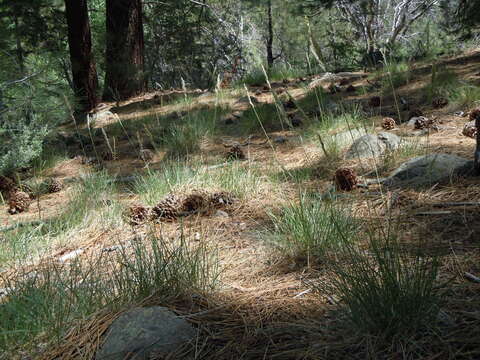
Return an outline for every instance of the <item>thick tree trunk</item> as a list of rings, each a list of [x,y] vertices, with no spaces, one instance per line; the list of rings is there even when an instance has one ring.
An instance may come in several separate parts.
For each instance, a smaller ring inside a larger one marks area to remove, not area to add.
[[[480,176],[480,131],[477,130],[480,129],[480,116],[478,116],[475,120],[475,124],[477,129],[476,142],[475,158],[474,163],[474,169],[476,174]]]
[[[66,10],[66,16],[68,27],[68,38],[70,53],[74,91],[79,103],[81,112],[87,112],[95,108],[98,103],[98,98],[97,94],[98,82],[97,73],[92,51],[91,35],[87,5],[87,0],[65,0]]]
[[[274,38],[273,29],[272,7],[272,3],[271,0],[268,0],[267,8],[268,26],[267,50],[267,63],[269,70],[273,65],[274,61],[273,48],[273,36]]]
[[[107,21],[106,19],[107,38],[106,61],[106,72],[104,94],[104,98],[108,100],[122,100],[142,93],[146,91],[146,84],[144,72],[144,42],[142,12],[142,0],[106,0]]]

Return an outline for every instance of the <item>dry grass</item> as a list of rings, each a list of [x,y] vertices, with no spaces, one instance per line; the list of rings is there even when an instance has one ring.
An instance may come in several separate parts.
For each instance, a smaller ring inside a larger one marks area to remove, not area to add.
[[[460,206],[440,207],[440,203],[480,201],[480,188],[476,180],[462,179],[421,191],[411,190],[387,191],[378,186],[335,195],[336,202],[351,207],[353,216],[363,222],[365,227],[384,228],[395,225],[404,244],[413,244],[420,239],[431,239],[423,251],[439,255],[439,291],[442,297],[440,319],[434,331],[427,330],[387,344],[378,336],[360,334],[333,302],[331,293],[320,297],[313,294],[311,283],[320,279],[328,280],[328,274],[320,267],[310,267],[275,257],[259,230],[271,225],[267,211],[277,211],[283,205],[296,201],[299,192],[325,193],[331,186],[331,175],[338,165],[352,167],[362,175],[381,170],[386,174],[401,162],[418,153],[445,152],[472,158],[474,141],[460,135],[465,118],[453,116],[445,110],[433,110],[426,104],[426,113],[440,118],[445,129],[422,138],[419,148],[411,152],[397,153],[393,159],[343,161],[344,149],[339,150],[334,162],[325,157],[315,136],[308,136],[301,130],[284,130],[267,133],[270,140],[282,135],[289,140],[285,143],[262,143],[266,136],[263,132],[244,147],[248,160],[209,170],[209,166],[224,163],[225,143],[246,141],[246,136],[236,136],[235,127],[219,126],[218,133],[201,141],[198,152],[181,161],[184,166],[196,168],[195,172],[172,186],[174,192],[183,192],[198,188],[237,191],[242,200],[226,216],[195,215],[178,222],[155,224],[156,233],[170,239],[176,238],[182,226],[189,241],[195,243],[198,236],[218,249],[218,263],[222,269],[221,282],[213,294],[181,298],[166,304],[153,297],[145,300],[146,305],[166,305],[189,319],[200,331],[196,342],[170,358],[221,359],[426,359],[480,359],[480,340],[478,284],[467,282],[463,277],[464,272],[480,274],[477,240],[480,236],[477,206]],[[105,249],[147,234],[149,225],[131,228],[114,216],[113,222],[92,221],[83,223],[65,242],[59,242],[46,249],[43,256],[19,267],[32,270],[79,248],[84,251],[77,259],[87,262]],[[31,350],[37,359],[91,359],[109,325],[122,311],[103,309],[82,319],[66,333],[60,343],[50,344],[47,349],[38,346],[49,341],[44,335],[34,339],[34,349],[14,349],[11,359],[19,358]],[[234,102],[244,91],[184,101],[184,93],[167,105],[154,104],[153,94],[121,104],[120,119],[133,124],[146,116],[193,110],[216,103],[231,106],[231,111],[245,111],[250,105]],[[150,165],[127,154],[138,151],[138,144],[119,139],[118,145],[125,156],[106,164],[107,172],[111,175],[160,174],[165,164],[163,150],[158,150]],[[412,98],[421,103],[422,92],[429,79],[427,71],[413,67],[408,84],[397,90],[397,95]],[[42,197],[39,202],[43,220],[62,212],[73,185],[58,194]],[[73,159],[58,165],[47,173],[64,179],[78,177],[80,172],[93,170]],[[0,220],[4,225],[39,219],[38,210],[33,205],[29,212],[12,218],[6,215],[6,207],[0,206]],[[129,184],[122,184],[115,200],[124,206],[142,199]],[[396,112],[394,98],[386,96],[378,113],[369,114],[378,131],[384,112]],[[337,94],[332,97],[336,102],[356,100],[365,103],[372,94]],[[469,73],[462,73],[464,65],[455,59],[448,65],[463,78],[474,78],[475,66],[468,66]],[[288,92],[299,100],[306,92],[298,87]],[[20,270],[3,265],[2,276],[12,275]],[[273,97],[267,93],[258,97],[266,103],[274,103]],[[412,133],[405,123],[400,126],[399,135]],[[100,127],[109,127],[112,123],[96,123]],[[361,79],[356,86],[367,84]],[[358,245],[368,247],[366,240]],[[476,63],[475,54],[469,61]]]

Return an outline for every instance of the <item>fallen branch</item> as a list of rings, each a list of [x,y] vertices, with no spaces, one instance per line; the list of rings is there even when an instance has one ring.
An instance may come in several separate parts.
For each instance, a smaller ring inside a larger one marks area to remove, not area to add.
[[[451,207],[470,206],[480,206],[480,202],[446,202],[444,203],[440,203],[432,204],[433,207],[441,207],[439,208],[446,207]]]
[[[466,272],[464,275],[465,278],[470,281],[476,283],[480,283],[480,278],[470,273]]]

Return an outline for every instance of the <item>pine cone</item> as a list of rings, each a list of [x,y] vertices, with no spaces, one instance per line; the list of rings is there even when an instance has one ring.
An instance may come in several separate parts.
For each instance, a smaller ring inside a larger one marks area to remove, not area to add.
[[[379,96],[375,96],[371,98],[370,98],[369,102],[369,106],[372,107],[379,107],[381,104],[381,98]]]
[[[234,145],[228,151],[226,156],[227,160],[234,160],[245,159],[246,157],[243,151],[240,146],[241,145]]]
[[[356,186],[358,182],[358,178],[356,173],[353,169],[347,168],[339,168],[335,173],[335,177],[334,179],[337,189],[344,191],[349,191],[353,190]]]
[[[467,123],[464,126],[462,133],[465,136],[474,139],[476,139],[477,133],[477,128],[475,124],[475,121],[471,121]]]
[[[235,197],[231,194],[227,192],[223,191],[219,192],[216,192],[210,195],[209,202],[212,207],[216,208],[220,208],[231,205],[236,201]]]
[[[64,185],[63,184],[61,181],[55,178],[51,178],[48,182],[48,192],[51,193],[55,193],[60,191],[63,190]]]
[[[142,224],[146,221],[147,221],[150,215],[150,209],[140,204],[134,204],[128,208],[124,214],[124,217],[129,224],[133,226],[137,226]]]
[[[434,124],[435,126],[435,121],[422,116],[423,117],[417,117],[415,120],[414,124],[414,128],[418,130],[432,128]]]
[[[386,117],[388,118],[384,118],[382,122],[382,128],[386,130],[391,130],[395,128],[396,127],[396,123],[394,119],[392,118]]]
[[[442,97],[438,97],[438,98],[433,99],[432,104],[433,108],[438,109],[442,108],[448,105],[448,99]]]
[[[422,112],[420,109],[414,109],[410,111],[409,115],[409,119],[411,119],[415,117],[420,117],[424,116],[423,110]]]
[[[14,214],[20,213],[25,211],[29,208],[31,201],[30,196],[26,193],[22,191],[14,190],[10,192],[8,204],[9,206],[8,212],[13,215]]]
[[[181,204],[177,196],[171,194],[159,202],[156,206],[152,207],[151,216],[153,220],[173,220],[177,219],[179,215],[179,211]]]
[[[15,187],[15,181],[9,177],[3,176],[0,175],[0,191],[8,193],[10,191]]]
[[[192,192],[194,193],[190,194],[183,199],[181,207],[183,213],[184,212],[191,213],[195,213],[204,210],[208,207],[208,200],[207,195],[201,192]]]
[[[469,116],[470,121],[474,121],[479,118],[480,118],[480,108],[476,108],[472,110],[471,109]]]
[[[31,200],[35,198],[37,194],[34,191],[31,186],[25,183],[22,183],[15,188],[18,191],[20,191],[28,194]]]

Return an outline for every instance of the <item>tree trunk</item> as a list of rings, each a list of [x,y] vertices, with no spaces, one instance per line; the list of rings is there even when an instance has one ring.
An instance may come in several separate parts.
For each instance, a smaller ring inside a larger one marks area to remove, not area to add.
[[[477,129],[476,142],[476,146],[474,164],[474,170],[477,175],[480,175],[480,131],[477,130],[480,129],[480,116],[477,116],[475,120],[475,124]]]
[[[268,28],[267,49],[267,64],[269,69],[272,68],[274,62],[273,47],[273,36],[274,38],[273,29],[272,7],[272,3],[271,0],[268,0],[268,5],[267,3],[268,8],[267,10],[268,24]]]
[[[144,41],[142,15],[142,0],[106,0],[106,26],[107,34],[106,57],[106,72],[105,79],[104,98],[108,100],[121,100],[138,95],[146,91],[146,84],[144,72]]]
[[[66,16],[68,27],[68,38],[70,53],[74,91],[79,103],[81,112],[87,112],[95,108],[98,103],[98,98],[97,94],[98,82],[96,68],[92,52],[91,34],[88,15],[87,0],[65,0],[66,10]]]

